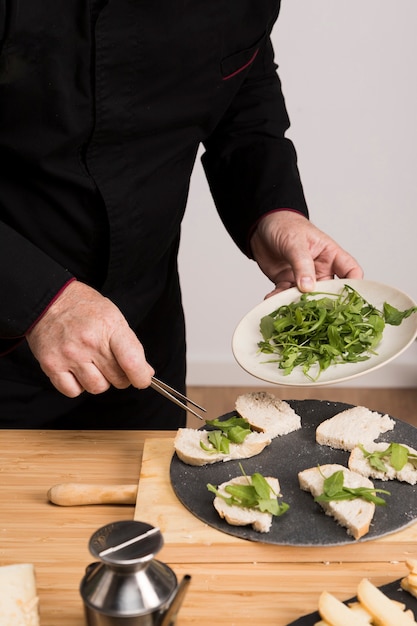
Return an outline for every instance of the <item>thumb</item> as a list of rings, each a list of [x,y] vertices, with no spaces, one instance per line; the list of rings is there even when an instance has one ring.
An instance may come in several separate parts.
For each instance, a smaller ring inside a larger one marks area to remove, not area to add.
[[[306,254],[295,247],[288,256],[289,256],[288,260],[292,268],[294,276],[294,281],[298,289],[302,292],[310,292],[314,290],[316,282],[316,275],[314,262],[310,254]]]
[[[298,289],[302,292],[310,292],[314,291],[316,282],[314,275],[309,275],[302,271],[299,277],[295,272],[295,278]]]

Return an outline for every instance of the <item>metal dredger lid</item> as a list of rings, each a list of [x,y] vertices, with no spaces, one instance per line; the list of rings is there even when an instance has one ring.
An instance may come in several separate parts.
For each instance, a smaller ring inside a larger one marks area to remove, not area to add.
[[[159,529],[143,522],[131,521],[119,521],[107,525],[97,530],[90,539],[89,544],[89,549],[92,555],[96,557],[105,563],[117,565],[138,565],[152,560],[156,554],[160,551],[163,545],[163,538]]]
[[[90,566],[81,584],[81,594],[85,603],[90,609],[109,616],[139,616],[163,609],[169,602],[177,588],[177,579],[173,571],[165,564],[154,559],[155,554],[163,547],[163,539],[159,529],[146,523],[134,521],[118,521],[107,525],[97,530],[92,536],[89,543],[90,552],[101,561]]]

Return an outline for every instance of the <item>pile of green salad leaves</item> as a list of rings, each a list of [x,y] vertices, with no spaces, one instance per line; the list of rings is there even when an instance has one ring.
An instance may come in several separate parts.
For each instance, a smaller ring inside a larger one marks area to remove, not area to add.
[[[261,353],[279,355],[267,361],[277,363],[284,375],[289,375],[296,367],[300,366],[305,376],[315,382],[322,372],[332,365],[343,363],[355,363],[369,359],[371,355],[377,354],[376,349],[382,338],[386,324],[397,326],[406,318],[417,311],[417,306],[404,311],[400,311],[388,303],[384,303],[382,312],[366,300],[353,288],[346,283],[340,293],[314,292],[302,294],[299,300],[280,307],[260,320],[260,330],[263,340],[257,344]]]

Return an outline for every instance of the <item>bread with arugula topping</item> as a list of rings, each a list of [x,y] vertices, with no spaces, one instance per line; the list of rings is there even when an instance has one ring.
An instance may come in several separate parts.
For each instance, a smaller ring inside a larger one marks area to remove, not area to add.
[[[235,408],[239,415],[249,423],[253,429],[268,434],[271,439],[290,433],[301,428],[301,418],[286,401],[281,400],[271,393],[260,391],[262,392],[251,392],[244,394],[238,396],[235,403]]]
[[[208,431],[201,429],[197,430],[188,428],[178,429],[174,442],[174,448],[179,458],[184,462],[190,465],[203,465],[235,459],[249,458],[258,454],[269,444],[273,438],[290,433],[301,428],[301,419],[287,402],[280,400],[273,395],[265,392],[252,392],[238,396],[235,406],[238,416],[248,423],[252,431],[243,442],[238,444],[230,442],[230,449],[228,454],[216,451],[206,452],[203,447],[212,447],[208,440]]]
[[[412,463],[407,462],[401,470],[396,470],[386,458],[382,459],[383,463],[386,467],[386,471],[379,470],[371,466],[369,460],[365,456],[361,448],[357,445],[351,452],[348,462],[349,469],[369,478],[386,481],[396,479],[414,485],[417,483],[417,469]],[[374,442],[363,446],[367,452],[382,451],[387,449],[391,445],[387,442]],[[404,444],[401,444],[413,454],[417,456],[417,451]]]
[[[345,410],[328,419],[320,423],[316,430],[316,441],[321,445],[325,445],[337,449],[351,451],[354,447],[360,443],[365,446],[375,441],[381,434],[394,429],[395,423],[387,414],[383,415],[379,413],[362,406],[357,406]]]
[[[221,496],[216,496],[213,501],[213,504],[220,517],[225,520],[228,524],[235,526],[242,526],[251,525],[254,530],[261,533],[268,533],[271,527],[273,515],[267,512],[262,512],[255,509],[228,505]],[[218,486],[219,493],[226,496],[228,495],[224,488],[229,485],[244,485],[248,484],[248,476],[238,476]],[[265,477],[265,479],[271,487],[275,494],[280,494],[280,487],[278,479],[273,477]]]
[[[174,448],[179,458],[188,465],[199,466],[220,462],[224,462],[236,459],[250,458],[262,452],[265,447],[271,443],[271,438],[266,434],[259,432],[250,432],[242,443],[238,444],[230,442],[229,447],[229,453],[225,453],[214,451],[208,452],[200,445],[202,444],[207,448],[211,447],[208,437],[208,431],[189,428],[179,428],[174,440]]]
[[[334,500],[327,502],[323,501],[318,503],[323,509],[326,514],[333,517],[340,525],[346,528],[348,534],[358,539],[368,533],[375,511],[375,504],[358,497],[352,500],[342,500],[338,501]],[[313,497],[317,497],[323,493],[324,483],[325,478],[329,477],[339,470],[343,471],[344,481],[344,485],[353,488],[361,487],[374,488],[373,483],[367,478],[358,474],[339,464],[326,464],[319,467],[313,467],[299,472],[298,478],[301,489],[305,491],[309,491]]]

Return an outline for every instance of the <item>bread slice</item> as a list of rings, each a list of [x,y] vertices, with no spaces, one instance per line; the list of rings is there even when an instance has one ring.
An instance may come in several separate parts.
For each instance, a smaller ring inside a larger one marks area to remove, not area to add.
[[[370,525],[374,515],[376,505],[361,498],[356,498],[353,500],[347,500],[324,502],[318,502],[326,514],[333,517],[339,524],[347,529],[347,533],[356,539],[360,538],[369,532]],[[327,464],[320,466],[307,469],[299,472],[298,478],[301,489],[309,491],[315,498],[323,493],[323,489],[324,479],[330,476],[337,471],[342,470],[344,475],[344,485],[350,487],[364,487],[373,488],[374,486],[370,480],[358,474],[339,464]]]
[[[38,607],[38,600],[35,576],[35,570],[33,565],[29,563],[19,563],[0,567],[0,623],[4,626],[39,626],[40,622]]]
[[[402,469],[398,471],[384,458],[383,462],[387,469],[386,472],[373,468],[365,457],[360,447],[356,446],[351,452],[349,457],[348,464],[349,469],[369,478],[377,479],[385,481],[396,479],[414,485],[417,483],[417,470],[412,463],[407,462]],[[369,452],[386,450],[390,444],[386,442],[373,442],[363,446]],[[417,455],[417,451],[402,443],[410,452]]]
[[[271,439],[268,435],[258,432],[251,432],[240,445],[230,442],[228,454],[217,452],[208,453],[200,445],[201,441],[207,447],[211,446],[208,439],[208,431],[189,428],[179,428],[174,440],[174,448],[179,458],[188,465],[199,466],[220,462],[224,462],[235,459],[249,458],[258,454],[268,445],[271,443]]]
[[[235,526],[240,526],[251,525],[254,530],[258,532],[265,533],[269,532],[272,524],[272,514],[253,509],[236,506],[231,506],[224,501],[222,497],[216,496],[213,501],[214,506],[221,518],[225,520],[229,524]],[[225,489],[227,485],[236,484],[243,485],[247,484],[251,477],[243,476],[238,476],[218,486],[219,494],[228,495]],[[276,494],[280,494],[280,487],[278,479],[273,477],[265,477],[266,480]]]
[[[377,412],[372,411],[362,406],[358,406],[347,409],[324,421],[316,428],[316,441],[321,445],[326,445],[333,448],[351,451],[354,447],[360,443],[365,446],[375,441],[379,435],[393,429],[396,423],[387,414],[383,415]]]
[[[253,429],[268,434],[271,439],[292,432],[301,428],[301,419],[287,402],[279,399],[271,393],[263,392],[250,392],[238,396],[235,403],[235,408],[239,415],[249,423]]]
[[[179,458],[184,462],[190,465],[203,465],[235,459],[249,458],[258,454],[269,444],[274,437],[286,434],[301,428],[301,419],[290,406],[287,402],[280,400],[270,393],[262,392],[252,392],[238,396],[235,405],[237,413],[248,422],[253,430],[245,439],[242,444],[230,443],[230,454],[218,453],[208,453],[201,448],[200,441],[206,446],[210,447],[207,437],[207,430],[179,429],[174,441],[174,448]]]

